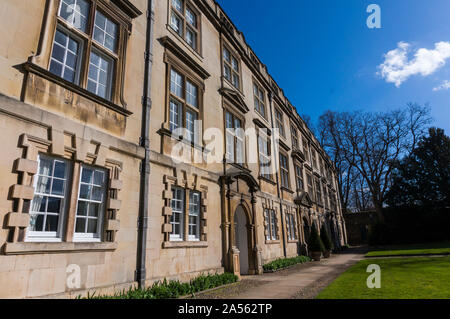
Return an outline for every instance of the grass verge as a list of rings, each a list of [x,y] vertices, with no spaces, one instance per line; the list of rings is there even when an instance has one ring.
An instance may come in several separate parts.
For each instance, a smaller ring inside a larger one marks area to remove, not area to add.
[[[364,256],[368,257],[387,256],[410,255],[431,255],[446,254],[450,254],[450,242],[441,242],[437,243],[432,243],[409,245],[399,245],[385,246],[369,252]]]
[[[391,258],[371,260],[362,260],[350,268],[340,276],[320,293],[316,298],[319,299],[446,299],[450,298],[450,257],[416,257],[412,258]],[[369,264],[376,264],[380,266],[381,272],[381,288],[368,288],[366,282],[370,273],[365,272]]]

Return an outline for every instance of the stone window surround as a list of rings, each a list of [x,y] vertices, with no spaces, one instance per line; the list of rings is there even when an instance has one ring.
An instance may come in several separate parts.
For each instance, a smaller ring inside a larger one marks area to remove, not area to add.
[[[280,175],[279,173],[280,184],[281,188],[291,192],[290,188],[291,186],[290,175],[289,158],[288,154],[280,149],[278,153],[279,153],[279,161]],[[282,181],[283,179],[283,172],[284,170],[287,177],[287,185],[283,185]],[[282,167],[281,158],[282,155],[286,160],[286,168]]]
[[[223,125],[224,139],[223,143],[224,147],[224,158],[226,162],[236,166],[241,167],[248,168],[247,161],[247,142],[246,137],[244,134],[243,143],[243,163],[236,163],[236,147],[237,143],[236,142],[237,138],[234,134],[234,161],[230,163],[230,162],[226,157],[226,136],[227,138],[226,131],[226,114],[229,113],[232,115],[233,121],[233,128],[234,126],[234,119],[238,119],[241,123],[242,128],[245,132],[246,128],[246,120],[244,116],[234,107],[229,103],[225,101],[223,108]]]
[[[297,160],[295,160],[294,163],[294,170],[296,181],[296,185],[297,191],[304,190],[305,190],[305,182],[303,173],[304,169],[303,165]],[[302,188],[299,188],[299,184],[298,180],[300,179],[302,184]],[[302,175],[298,175],[297,167],[298,168],[300,169],[300,174]]]
[[[175,248],[204,248],[208,247],[207,236],[208,232],[207,227],[208,186],[199,184],[200,178],[198,175],[179,170],[176,170],[175,176],[168,175],[164,175],[163,182],[165,185],[165,189],[163,193],[163,219],[162,232],[164,236],[162,247],[166,249]],[[187,195],[189,195],[189,191],[195,191],[200,192],[201,196],[200,211],[200,239],[193,241],[188,240],[188,216],[189,212],[186,208],[189,204],[189,196],[185,196],[184,239],[183,241],[170,241],[170,235],[172,232],[172,226],[170,222],[172,214],[171,200],[172,196],[172,186],[181,188],[185,190]]]
[[[277,222],[277,228],[278,232],[277,237],[279,239],[273,240],[268,240],[267,237],[267,228],[268,224],[266,220],[266,218],[264,218],[264,234],[265,244],[279,244],[281,243],[280,239],[280,235],[281,225],[280,226],[281,221],[279,217],[279,211],[278,207],[279,207],[274,200],[263,198],[262,203],[263,213],[264,215],[266,210],[271,210],[275,211],[276,218]]]
[[[296,207],[294,206],[285,205],[284,210],[286,218],[288,218],[288,215],[292,216],[293,220],[292,219],[294,230],[294,239],[289,239],[288,234],[291,230],[288,230],[289,224],[286,219],[285,228],[286,226],[286,233],[287,243],[298,243],[299,239],[298,223]]]
[[[164,61],[166,64],[166,96],[165,119],[162,125],[163,129],[167,135],[172,136],[170,129],[170,99],[171,94],[170,89],[170,77],[172,68],[184,77],[184,81],[187,79],[195,85],[197,86],[197,100],[198,106],[195,111],[197,114],[197,120],[203,120],[203,103],[205,88],[204,79],[191,69],[177,57],[177,55],[166,49],[164,56]],[[201,127],[194,138],[194,141],[187,141],[181,137],[179,138],[192,146],[203,149],[203,127]],[[201,142],[201,145],[196,144]]]
[[[221,70],[222,77],[232,88],[237,90],[242,94],[243,94],[243,90],[242,67],[242,62],[240,58],[240,56],[224,38],[222,35],[221,44],[221,50],[220,54],[221,57],[222,71]],[[223,54],[224,50],[225,48],[230,54],[230,59],[232,56],[236,60],[238,64],[239,72],[237,72],[233,69],[231,65],[229,65],[229,66],[231,70],[231,80],[227,79],[225,76],[225,62]],[[233,73],[237,73],[239,80],[239,87],[236,87],[232,82],[232,77]]]
[[[10,230],[10,235],[3,252],[8,255],[46,253],[58,253],[84,251],[113,251],[118,247],[115,241],[116,233],[119,229],[120,223],[117,216],[121,206],[121,201],[117,199],[118,194],[122,187],[122,183],[119,179],[122,164],[110,159],[106,159],[104,147],[92,141],[90,146],[94,147],[94,153],[90,153],[87,146],[74,135],[70,136],[74,147],[67,147],[60,143],[66,133],[61,134],[55,130],[51,130],[52,141],[25,134],[21,135],[19,145],[25,149],[23,157],[16,160],[14,165],[15,171],[19,176],[20,183],[12,186],[13,192],[12,196],[14,211],[7,214],[5,218],[7,226]],[[37,160],[39,152],[45,154],[66,159],[73,163],[73,178],[69,181],[71,194],[68,200],[68,209],[64,223],[65,232],[61,235],[61,242],[25,242],[25,231],[29,224],[29,205],[34,196],[33,177],[37,172],[38,167]],[[108,187],[104,220],[102,230],[102,242],[81,242],[73,241],[74,223],[74,218],[76,211],[76,197],[78,188],[79,170],[82,164],[93,165],[105,168],[109,171]]]
[[[270,160],[270,164],[269,167],[271,167],[273,162],[272,149],[271,132],[267,130],[267,134],[261,134],[261,129],[260,127],[256,127],[257,131],[257,138],[258,144],[257,142],[258,154],[258,167],[259,171],[258,173],[258,177],[269,182],[270,183],[275,183],[273,174],[269,174],[269,178],[268,178],[261,173],[261,164],[259,159],[260,155],[259,144],[259,139],[261,135],[263,135],[262,137],[266,139],[267,145],[268,154],[267,155]]]
[[[172,4],[172,0],[168,0],[168,18],[166,27],[169,32],[179,39],[182,44],[189,50],[197,56],[203,60],[202,49],[202,17],[201,12],[192,1],[187,0],[183,0],[185,7],[189,7],[197,16],[197,25],[198,23],[197,32],[197,40],[196,49],[192,48],[183,37],[180,36],[171,26],[171,16]],[[183,16],[184,21],[187,19]]]
[[[280,136],[285,139],[286,139],[286,129],[284,121],[284,115],[280,108],[277,106],[274,107],[275,119],[275,127],[279,129],[280,134],[278,135]],[[281,118],[280,119],[277,115],[279,114]]]
[[[89,64],[88,56],[93,46],[89,40],[85,45],[86,51],[83,57],[83,64],[81,68],[80,84],[74,84],[63,79],[48,71],[50,66],[50,61],[52,52],[54,35],[59,27],[63,27],[84,40],[89,36],[78,30],[73,27],[58,15],[61,0],[49,0],[45,10],[37,52],[29,61],[24,64],[24,71],[37,74],[71,91],[89,99],[98,104],[128,116],[133,114],[126,109],[127,105],[124,96],[124,87],[125,71],[126,51],[128,39],[131,34],[132,24],[132,20],[142,14],[138,9],[129,4],[125,5],[122,0],[113,0],[112,3],[106,4],[104,0],[89,0],[90,6],[90,22],[93,15],[92,13],[98,9],[107,17],[111,19],[118,24],[118,40],[116,53],[108,55],[115,59],[113,74],[114,79],[111,88],[110,99],[104,99],[87,90],[87,80]],[[92,25],[89,25],[89,29],[92,29]]]
[[[264,119],[267,121],[268,111],[267,113],[266,97],[266,93],[262,86],[261,86],[257,80],[253,77],[253,97],[256,102],[257,100],[260,105],[261,103],[264,110],[264,114],[260,114],[262,113],[257,109],[255,107],[256,112]],[[261,91],[263,95],[263,98],[262,102],[261,99],[255,94],[254,89],[256,86],[258,89],[258,94],[260,90]]]

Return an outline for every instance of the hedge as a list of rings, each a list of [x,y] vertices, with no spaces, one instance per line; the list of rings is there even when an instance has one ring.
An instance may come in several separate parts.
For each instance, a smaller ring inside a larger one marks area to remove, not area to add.
[[[188,283],[183,283],[179,281],[167,281],[166,279],[153,283],[153,285],[145,289],[141,289],[136,287],[133,287],[128,290],[124,290],[113,295],[102,295],[88,294],[86,298],[82,299],[175,299],[187,295],[191,295],[206,290],[218,287],[227,284],[233,283],[238,281],[238,277],[236,275],[229,273],[222,273],[224,274],[206,275],[202,275],[193,279]]]
[[[264,271],[273,271],[291,266],[296,264],[303,263],[307,262],[311,260],[309,257],[305,256],[296,256],[298,257],[288,258],[281,258],[264,265],[263,266]]]

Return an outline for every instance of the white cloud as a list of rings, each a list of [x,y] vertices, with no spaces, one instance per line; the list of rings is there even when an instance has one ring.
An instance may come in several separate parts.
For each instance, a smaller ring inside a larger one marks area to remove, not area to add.
[[[437,87],[433,88],[433,91],[437,91],[450,89],[450,81],[446,80],[442,82],[442,84]]]
[[[433,73],[437,70],[445,65],[447,59],[450,58],[450,42],[441,42],[435,43],[435,48],[431,50],[424,48],[418,49],[414,54],[414,58],[410,60],[408,58],[408,54],[410,51],[410,44],[405,42],[399,42],[397,48],[388,52],[384,55],[385,59],[383,63],[379,67],[379,74],[389,83],[394,83],[398,87],[411,76],[419,74],[423,76],[427,76]]]

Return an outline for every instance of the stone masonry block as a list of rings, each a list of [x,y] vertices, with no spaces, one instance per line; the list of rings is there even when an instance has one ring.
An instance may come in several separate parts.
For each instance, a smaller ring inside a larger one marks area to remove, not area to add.
[[[109,220],[108,219],[107,226],[106,230],[109,231],[118,231],[120,227],[120,221],[116,220]]]
[[[110,182],[110,189],[117,190],[121,190],[123,186],[123,182],[120,180],[115,179],[111,179]]]
[[[167,206],[163,208],[163,215],[166,216],[172,216],[172,209],[171,207],[167,207]]]
[[[18,172],[22,172],[30,174],[34,174],[33,175],[37,173],[38,166],[38,162],[22,158],[19,158],[16,163],[16,169]]]
[[[107,204],[107,209],[119,210],[121,207],[121,201],[116,199],[109,198]]]
[[[29,214],[21,213],[13,213],[11,212],[6,215],[7,225],[9,227],[20,227],[24,228],[29,226],[29,222],[30,216]]]
[[[172,226],[171,224],[167,224],[167,223],[163,225],[163,233],[172,233]]]
[[[166,199],[172,199],[172,191],[170,190],[164,190],[163,194],[163,198]]]
[[[32,200],[34,196],[34,188],[35,187],[16,184],[16,185],[13,186],[12,197],[15,199],[19,199]]]

